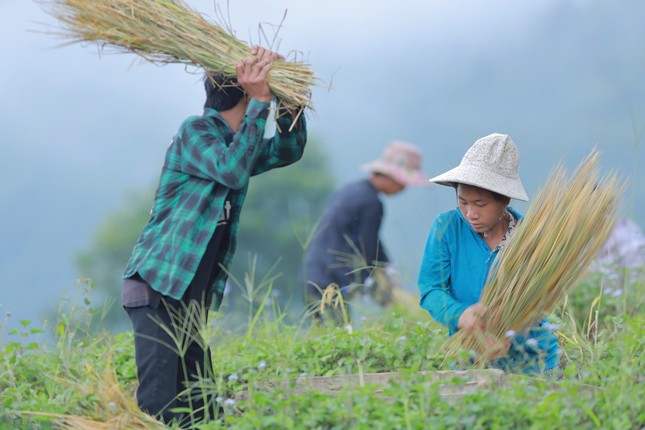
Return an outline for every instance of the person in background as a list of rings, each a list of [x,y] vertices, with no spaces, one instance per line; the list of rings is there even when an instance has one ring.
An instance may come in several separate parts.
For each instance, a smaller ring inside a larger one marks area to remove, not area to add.
[[[402,192],[406,186],[429,185],[421,169],[421,150],[416,146],[407,142],[393,141],[385,149],[381,158],[363,166],[363,170],[369,173],[369,177],[347,185],[332,195],[328,201],[314,238],[306,252],[304,264],[304,278],[306,282],[306,299],[315,320],[321,317],[319,306],[325,290],[331,285],[337,286],[345,299],[362,287],[367,286],[379,293],[378,301],[385,305],[390,299],[390,292],[378,289],[372,274],[377,270],[382,269],[391,274],[390,258],[380,237],[380,232],[384,211],[381,195],[391,196]],[[340,312],[332,307],[330,317],[337,324],[348,323]]]
[[[500,250],[511,237],[522,216],[509,205],[511,199],[529,200],[519,177],[519,150],[509,135],[493,133],[476,141],[465,154],[458,166],[429,180],[434,183],[451,187],[456,190],[457,208],[440,214],[435,219],[429,233],[418,278],[421,307],[427,310],[434,319],[448,327],[449,337],[461,329],[470,332],[484,331],[486,326],[486,307],[479,301],[493,262]],[[559,372],[558,340],[545,318],[525,333],[508,333],[508,340],[493,343],[496,358],[487,365],[506,371],[531,374]]]
[[[182,124],[167,150],[149,221],[138,238],[125,271],[122,295],[123,305],[132,322],[139,385],[135,394],[140,409],[168,423],[175,422],[181,425],[217,418],[219,411],[215,404],[216,393],[203,393],[198,382],[209,378],[211,370],[210,351],[198,332],[206,322],[209,308],[219,309],[226,280],[226,270],[234,255],[240,214],[251,176],[293,163],[302,157],[306,141],[306,124],[302,114],[296,123],[288,113],[278,116],[279,131],[273,138],[264,138],[265,127],[273,95],[267,83],[267,76],[277,55],[261,48],[253,47],[251,56],[237,64],[235,79],[208,72],[205,80],[206,100],[203,115],[190,117]],[[177,408],[188,409],[192,413],[177,412]]]

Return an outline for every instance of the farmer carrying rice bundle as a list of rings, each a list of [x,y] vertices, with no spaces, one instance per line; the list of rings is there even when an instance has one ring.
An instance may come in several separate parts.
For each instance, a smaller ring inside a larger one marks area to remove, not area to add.
[[[457,194],[458,208],[436,216],[429,234],[418,280],[421,298],[420,304],[435,319],[448,327],[450,338],[446,345],[449,355],[460,350],[472,350],[477,363],[511,372],[533,374],[560,372],[558,340],[553,331],[554,326],[545,318],[576,284],[608,235],[616,216],[613,203],[618,192],[615,177],[597,179],[596,163],[597,155],[590,156],[571,180],[567,180],[561,170],[556,170],[525,217],[509,206],[510,199],[529,200],[519,177],[519,150],[509,135],[496,133],[481,138],[466,152],[459,166],[432,179],[434,183],[454,187]]]
[[[136,394],[139,408],[165,422],[192,426],[201,421],[218,417],[210,352],[199,331],[207,323],[208,308],[218,309],[222,301],[227,272],[234,255],[240,215],[251,177],[295,162],[302,157],[307,138],[304,109],[311,107],[309,86],[314,82],[313,74],[301,63],[288,62],[281,56],[260,47],[249,47],[187,7],[179,0],[42,0],[63,25],[63,35],[76,41],[93,41],[139,55],[156,63],[184,63],[204,69],[205,101],[203,114],[185,119],[167,150],[149,220],[136,242],[124,275],[122,302],[131,320],[135,335],[135,355],[139,383]],[[276,136],[269,138],[263,136],[272,101],[276,103]]]
[[[135,335],[135,354],[139,381],[137,400],[141,409],[168,422],[186,420],[185,414],[172,412],[172,408],[183,407],[194,411],[193,419],[213,418],[217,416],[214,404],[215,393],[203,393],[198,389],[191,390],[191,384],[209,377],[211,366],[209,349],[199,336],[200,325],[205,325],[209,307],[218,309],[222,299],[229,266],[234,255],[240,215],[251,176],[293,163],[302,157],[306,141],[306,129],[304,115],[295,121],[288,113],[278,118],[279,130],[273,138],[263,138],[270,104],[274,96],[265,81],[276,55],[261,48],[254,48],[252,56],[238,63],[237,78],[228,78],[212,73],[205,77],[206,100],[203,115],[190,117],[182,124],[167,151],[149,222],[144,228],[134,248],[124,276],[123,305],[131,319]],[[183,339],[182,345],[177,345],[177,339]]]

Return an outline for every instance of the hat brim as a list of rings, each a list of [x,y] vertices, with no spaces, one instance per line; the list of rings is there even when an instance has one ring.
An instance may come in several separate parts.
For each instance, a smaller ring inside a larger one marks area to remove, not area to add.
[[[378,160],[365,164],[360,168],[364,171],[374,173],[379,173],[390,177],[401,184],[407,186],[423,186],[428,187],[432,186],[428,179],[420,169],[404,169]]]
[[[510,178],[503,176],[479,166],[468,165],[468,166],[460,165],[442,174],[430,179],[429,181],[436,184],[453,187],[457,184],[461,183],[478,187],[518,200],[525,201],[529,200],[525,190],[519,178]]]

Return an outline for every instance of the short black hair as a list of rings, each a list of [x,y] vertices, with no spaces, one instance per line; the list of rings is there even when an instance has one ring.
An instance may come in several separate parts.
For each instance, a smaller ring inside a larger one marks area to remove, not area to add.
[[[211,108],[220,111],[225,111],[231,109],[236,106],[245,94],[245,92],[239,84],[235,77],[227,77],[221,74],[213,72],[207,72],[204,77],[204,84],[206,95],[205,108]]]
[[[474,185],[466,184],[463,185],[469,185],[473,187],[480,188],[484,190],[489,191],[494,200],[501,202],[505,202],[510,201],[511,198],[502,194],[496,192],[485,188]],[[451,185],[455,190],[457,193],[457,189],[460,184],[461,183],[456,182],[452,182]]]
[[[489,190],[489,191],[494,199],[495,200],[501,202],[505,202],[510,199],[509,197],[499,193]]]

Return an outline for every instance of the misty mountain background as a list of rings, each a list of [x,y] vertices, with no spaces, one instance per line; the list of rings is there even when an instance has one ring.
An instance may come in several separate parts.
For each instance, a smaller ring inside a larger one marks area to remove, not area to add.
[[[521,149],[521,176],[530,197],[534,195],[558,161],[572,168],[596,145],[602,152],[602,168],[619,170],[630,183],[623,202],[625,214],[645,226],[645,44],[645,2],[633,0],[611,2],[566,0],[490,1],[365,1],[241,0],[229,3],[230,24],[239,38],[255,43],[262,42],[257,23],[279,24],[288,10],[274,49],[285,55],[296,49],[322,80],[312,95],[316,110],[308,115],[309,131],[327,152],[339,185],[363,177],[360,165],[378,157],[389,140],[399,139],[418,144],[424,151],[423,168],[431,177],[457,165],[465,151],[478,138],[492,132],[509,133]],[[127,192],[155,186],[166,147],[183,118],[202,111],[203,95],[200,73],[177,66],[160,67],[139,61],[135,56],[102,51],[92,44],[58,46],[64,41],[37,31],[56,24],[33,0],[0,0],[0,265],[0,320],[11,327],[18,319],[38,320],[54,308],[62,292],[71,289],[78,275],[73,257],[92,244],[94,231],[107,215],[123,206]],[[429,227],[436,213],[455,207],[454,192],[444,187],[406,190],[403,194],[385,199],[384,240],[412,292]],[[208,16],[214,16],[213,1],[187,1]],[[523,212],[528,206],[514,203]]]

